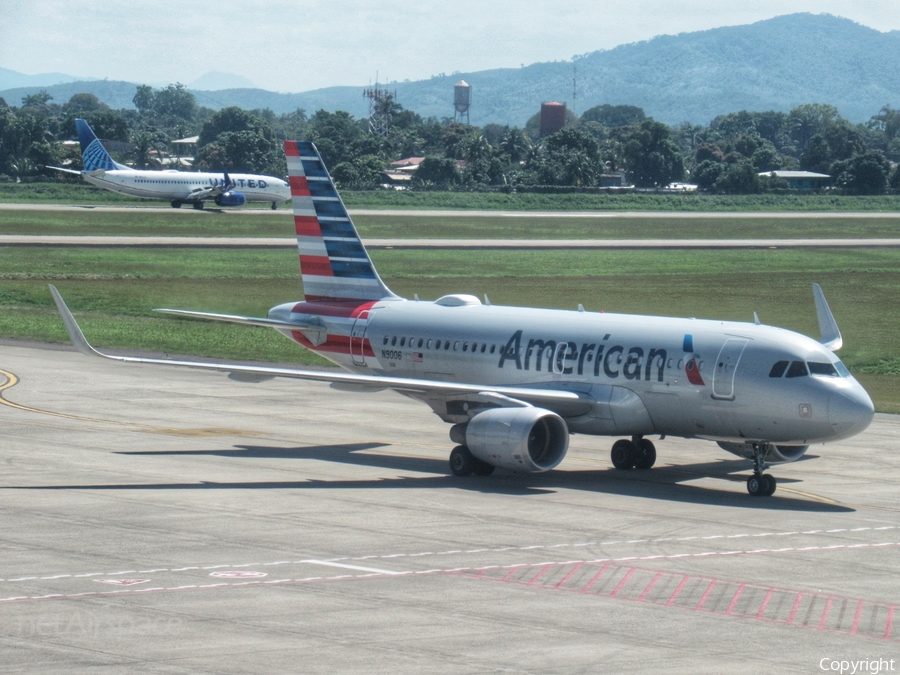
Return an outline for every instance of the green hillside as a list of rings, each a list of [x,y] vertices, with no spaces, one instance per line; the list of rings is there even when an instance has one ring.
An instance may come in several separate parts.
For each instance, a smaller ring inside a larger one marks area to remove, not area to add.
[[[548,100],[565,101],[579,113],[602,103],[637,105],[656,120],[671,124],[687,121],[703,125],[718,115],[739,110],[787,112],[798,105],[817,102],[833,105],[851,122],[865,122],[884,105],[900,106],[900,32],[884,33],[832,15],[792,14],[752,24],[667,36],[583,55],[566,62],[539,63],[520,68],[440,75],[423,81],[388,83],[405,109],[436,118],[452,116],[453,84],[464,78],[473,88],[471,124],[499,123],[521,126]],[[302,107],[310,114],[320,109],[346,111],[358,117],[367,115],[367,106],[360,87],[334,87],[296,94],[282,94],[256,89],[235,89],[211,92],[194,91],[198,104],[216,109],[234,105],[246,109],[269,108],[279,115]],[[134,83],[102,81],[63,84],[45,88],[60,103],[80,92],[91,92],[115,109],[132,106]],[[22,96],[40,91],[38,86],[0,91],[7,102],[17,105]],[[573,102],[572,81],[577,72],[578,96]]]

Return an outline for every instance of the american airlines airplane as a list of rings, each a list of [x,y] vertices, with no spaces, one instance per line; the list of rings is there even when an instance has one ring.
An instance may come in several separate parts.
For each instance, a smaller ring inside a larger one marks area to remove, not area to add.
[[[172,208],[179,208],[188,202],[196,209],[203,209],[205,201],[212,201],[218,206],[240,206],[247,202],[270,202],[273,210],[277,208],[277,204],[291,198],[288,183],[282,179],[269,176],[237,173],[229,175],[227,171],[223,175],[211,173],[168,170],[137,170],[114,161],[84,119],[75,119],[82,155],[84,171],[77,171],[60,167],[47,167],[79,176],[87,182],[102,188],[127,195],[153,199],[170,200]]]
[[[651,436],[705,439],[753,463],[746,487],[752,496],[773,495],[777,481],[766,471],[769,464],[799,460],[810,445],[848,438],[866,429],[875,414],[871,399],[834,353],[843,340],[819,285],[812,286],[821,334],[819,341],[790,331],[760,324],[590,312],[493,306],[470,295],[450,294],[433,301],[406,300],[395,295],[379,277],[313,143],[289,141],[285,144],[305,299],[278,305],[261,318],[166,309],[160,312],[271,328],[342,367],[341,373],[105,355],[90,346],[55,287],[50,288],[73,344],[84,353],[128,363],[160,364],[230,372],[234,379],[257,382],[277,376],[322,381],[340,390],[364,392],[390,389],[427,404],[450,427],[450,437],[457,445],[450,454],[450,471],[458,476],[491,474],[496,467],[521,472],[547,472],[564,460],[571,433],[623,437],[612,444],[611,463],[619,470],[651,469],[657,456]]]

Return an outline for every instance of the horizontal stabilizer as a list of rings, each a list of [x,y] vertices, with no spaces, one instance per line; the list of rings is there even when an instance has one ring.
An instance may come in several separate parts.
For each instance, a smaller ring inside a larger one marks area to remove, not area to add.
[[[301,332],[308,335],[314,345],[320,344],[326,340],[326,328],[320,324],[307,322],[303,323],[264,318],[248,317],[244,316],[171,309],[156,309],[157,312],[202,319],[281,329],[285,329]]]
[[[820,338],[819,342],[833,351],[839,350],[842,346],[842,337],[840,331],[828,305],[823,292],[819,284],[812,283],[820,332]]]
[[[81,176],[82,171],[76,170],[60,167],[45,165],[45,168],[55,170],[74,175]]]

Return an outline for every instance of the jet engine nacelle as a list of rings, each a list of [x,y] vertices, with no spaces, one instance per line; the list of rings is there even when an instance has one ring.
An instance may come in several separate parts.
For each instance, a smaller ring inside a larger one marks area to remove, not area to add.
[[[804,455],[810,446],[806,445],[801,446],[779,445],[770,444],[768,451],[764,458],[766,462],[773,463],[783,463],[796,461]],[[717,442],[722,449],[747,459],[754,460],[754,455],[752,445],[748,443]]]
[[[568,449],[569,433],[567,425],[561,417],[549,410],[531,407],[491,409],[476,415],[466,424],[453,426],[450,437],[457,442],[464,443],[475,457],[492,465],[515,471],[526,472],[543,472],[551,470],[561,462]]]
[[[214,202],[219,206],[229,207],[236,206],[241,206],[245,204],[246,199],[244,194],[240,192],[225,192],[216,196]]]

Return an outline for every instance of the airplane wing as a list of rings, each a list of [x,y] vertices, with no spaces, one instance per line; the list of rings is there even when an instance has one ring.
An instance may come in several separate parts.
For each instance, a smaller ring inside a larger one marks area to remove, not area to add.
[[[224,181],[220,184],[207,186],[200,188],[196,188],[191,192],[190,197],[196,200],[210,199],[218,196],[233,189],[236,184],[230,178],[227,171],[224,174]]]
[[[215,197],[221,194],[224,190],[222,186],[207,186],[205,187],[193,189],[189,195],[191,199],[200,200]]]
[[[89,344],[71,312],[56,288],[50,284],[51,292],[71,341],[77,350],[83,354],[121,362],[176,366],[227,372],[235,379],[246,381],[261,381],[276,377],[282,377],[327,382],[340,389],[363,391],[376,391],[388,389],[416,396],[445,396],[464,395],[506,407],[512,406],[592,403],[593,399],[584,394],[570,391],[538,388],[496,386],[358,374],[339,372],[252,366],[227,363],[213,363],[112,355],[102,353]],[[305,331],[321,330],[321,326],[298,324],[274,320],[177,310],[162,310],[168,313],[278,328]]]
[[[47,165],[46,164],[44,168],[56,170],[69,174],[81,176],[82,171]]]

